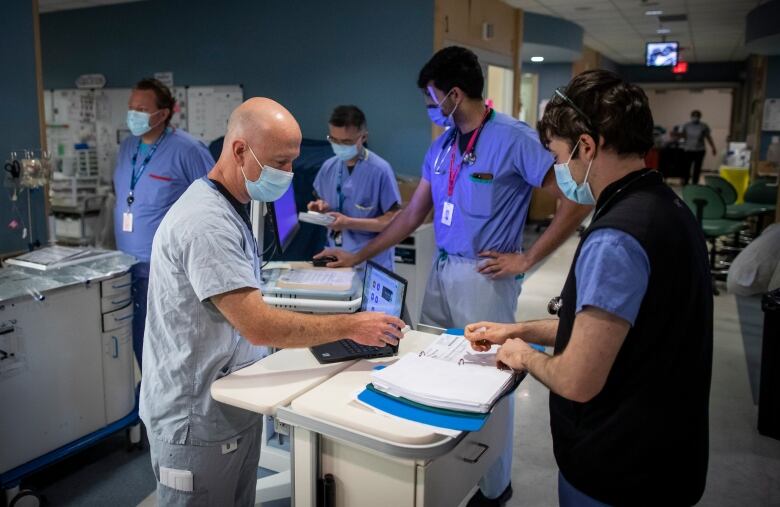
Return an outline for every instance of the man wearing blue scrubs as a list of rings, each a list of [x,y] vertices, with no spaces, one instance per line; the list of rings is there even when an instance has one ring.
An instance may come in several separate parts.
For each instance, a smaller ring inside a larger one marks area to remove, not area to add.
[[[556,197],[561,197],[552,169],[553,159],[540,143],[536,132],[524,123],[490,109],[483,100],[484,77],[476,55],[464,47],[448,47],[437,52],[419,73],[418,86],[423,92],[431,120],[448,129],[432,143],[424,160],[422,179],[409,204],[379,236],[356,254],[328,248],[318,256],[335,255],[339,260],[328,264],[333,267],[354,265],[399,242],[413,232],[433,208],[435,238],[439,252],[434,262],[423,303],[421,321],[445,328],[461,328],[470,323],[485,319],[513,323],[523,274],[549,254],[573,233],[590,209],[563,200],[549,227],[527,252],[522,252],[522,236],[533,187],[542,187]],[[469,505],[502,505],[512,494],[510,482],[512,445],[510,438],[500,458],[490,469],[480,484],[481,489]],[[514,427],[511,416],[507,422],[510,437]]]
[[[355,106],[337,106],[330,117],[328,139],[336,155],[324,162],[314,182],[317,200],[309,203],[308,208],[313,211],[327,212],[336,219],[329,227],[331,231],[328,238],[329,247],[339,246],[350,252],[358,252],[384,229],[400,210],[401,199],[399,189],[392,168],[388,162],[364,146],[368,136],[365,114]],[[394,247],[390,247],[370,259],[393,271]]]
[[[176,102],[169,89],[156,79],[144,79],[135,84],[128,103],[127,125],[132,135],[123,141],[119,150],[114,177],[116,204],[114,212],[114,226],[117,249],[136,257],[140,261],[132,269],[132,294],[134,307],[133,326],[133,347],[139,366],[141,366],[143,339],[146,315],[150,257],[153,237],[163,217],[192,182],[204,176],[215,163],[204,144],[187,133],[169,126]]]

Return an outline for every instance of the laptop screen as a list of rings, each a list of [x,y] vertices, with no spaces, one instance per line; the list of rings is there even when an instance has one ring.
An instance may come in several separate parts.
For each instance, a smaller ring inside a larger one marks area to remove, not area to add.
[[[361,311],[371,311],[382,312],[397,317],[401,316],[405,296],[406,284],[404,280],[399,277],[394,276],[380,267],[370,262],[367,262],[362,296]]]

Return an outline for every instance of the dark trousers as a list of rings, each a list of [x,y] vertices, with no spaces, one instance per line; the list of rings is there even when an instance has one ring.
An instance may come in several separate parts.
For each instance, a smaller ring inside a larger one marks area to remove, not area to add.
[[[140,369],[142,366],[143,342],[147,309],[147,297],[149,277],[149,263],[139,263],[132,268],[132,294],[134,310],[133,321],[133,349]]]
[[[698,184],[699,179],[701,172],[703,160],[706,151],[703,150],[699,151],[684,151],[683,170],[683,182],[685,186],[690,182],[693,184]],[[691,182],[691,166],[693,166],[693,177]]]

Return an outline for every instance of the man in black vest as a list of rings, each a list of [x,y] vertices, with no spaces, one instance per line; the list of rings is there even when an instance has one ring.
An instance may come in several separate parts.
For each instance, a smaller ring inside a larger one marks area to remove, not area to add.
[[[693,215],[656,172],[644,168],[643,157],[652,144],[653,121],[645,92],[608,71],[595,70],[578,75],[563,89],[557,90],[538,126],[541,140],[556,157],[556,179],[565,196],[581,204],[596,204],[593,221],[583,234],[559,301],[558,319],[508,324],[481,322],[467,326],[466,335],[476,350],[485,350],[493,343],[503,344],[496,357],[500,367],[527,371],[550,389],[550,413],[554,452],[559,468],[560,505],[690,505],[700,500],[705,486],[708,456],[708,412],[712,356],[712,291],[705,240]],[[528,343],[555,347],[553,356],[532,349]]]

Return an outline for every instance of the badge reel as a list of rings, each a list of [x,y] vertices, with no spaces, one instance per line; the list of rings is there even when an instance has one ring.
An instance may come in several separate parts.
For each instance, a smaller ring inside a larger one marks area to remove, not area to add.
[[[123,232],[133,232],[133,215],[131,211],[131,207],[134,200],[132,193],[127,197],[127,205],[128,203],[127,211],[123,213],[123,223],[122,228]]]

